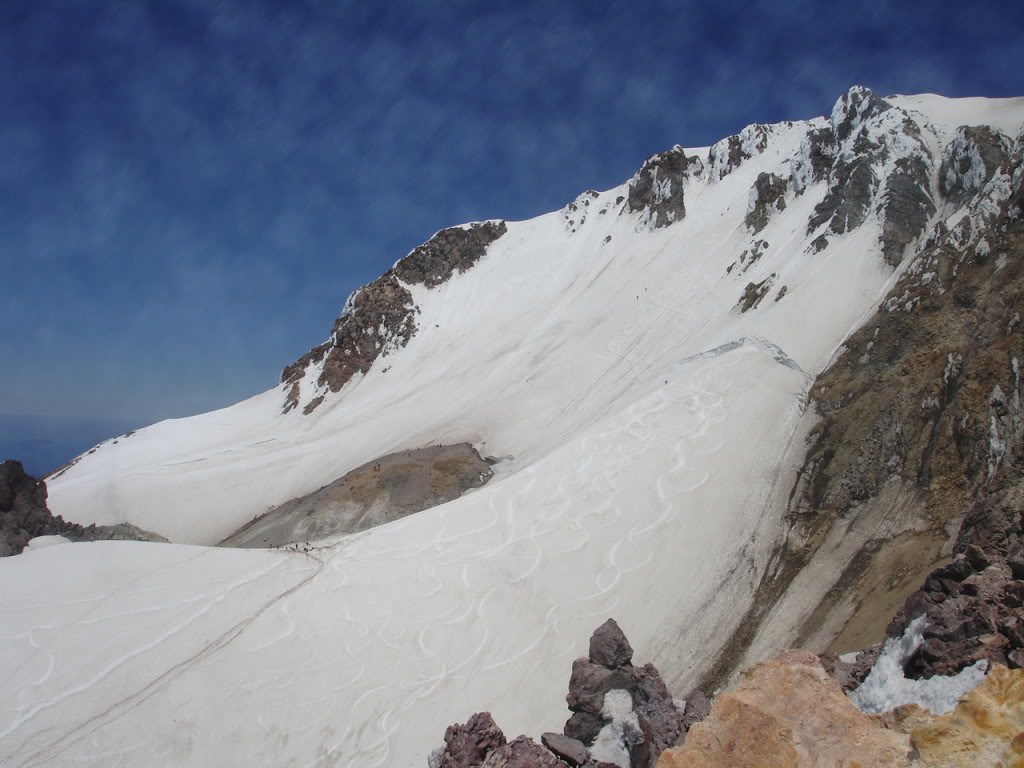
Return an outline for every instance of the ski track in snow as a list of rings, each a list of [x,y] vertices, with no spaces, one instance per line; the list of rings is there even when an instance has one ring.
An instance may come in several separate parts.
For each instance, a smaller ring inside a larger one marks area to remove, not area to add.
[[[657,388],[561,450],[560,471],[526,470],[459,502],[474,501],[479,515],[469,518],[475,527],[460,530],[466,517],[447,506],[436,508],[438,523],[427,537],[402,535],[405,528],[422,527],[413,517],[390,525],[388,536],[358,536],[317,550],[314,571],[253,608],[211,642],[127,695],[91,712],[82,696],[118,667],[136,657],[153,656],[170,637],[196,629],[240,589],[258,582],[273,582],[282,565],[308,556],[282,552],[262,567],[210,592],[184,592],[177,600],[192,612],[159,636],[138,646],[59,695],[42,699],[5,725],[5,736],[22,729],[38,715],[77,697],[78,722],[42,728],[39,736],[5,751],[4,762],[25,767],[58,762],[112,723],[144,706],[156,692],[199,679],[215,667],[229,644],[246,660],[242,666],[279,670],[260,683],[232,683],[233,696],[255,696],[260,702],[296,685],[316,693],[296,709],[335,712],[332,722],[350,724],[321,738],[321,753],[301,765],[391,765],[394,758],[392,739],[419,703],[469,678],[493,676],[555,649],[563,664],[578,640],[578,627],[592,624],[621,608],[619,590],[624,579],[653,565],[651,541],[672,528],[689,497],[707,483],[706,460],[722,447],[713,427],[730,416],[725,402],[733,381],[729,374],[709,376],[691,361],[678,365],[669,385]],[[340,600],[362,590],[360,570],[372,562],[409,572],[401,581],[411,601],[351,600],[343,603],[331,633],[341,640],[329,661],[269,664],[264,658],[277,656],[309,628],[298,625],[294,616],[310,616],[305,600],[321,604],[329,594]],[[579,584],[530,608],[540,618],[533,632],[499,643],[503,614],[516,601],[512,594],[541,571],[553,573],[579,559]],[[92,615],[73,622],[77,630],[102,631],[103,622],[129,618],[132,611],[120,605],[134,594],[113,592],[82,603],[93,606]],[[638,462],[660,461],[666,459],[647,490],[652,503],[636,498],[627,486]],[[367,675],[366,656],[370,648],[402,662],[390,685]],[[662,450],[658,428],[669,419],[680,427],[667,450]],[[730,355],[725,352],[698,362],[714,368]],[[258,706],[263,724],[283,714]],[[441,653],[453,640],[465,649],[456,655]],[[304,725],[294,722],[292,732],[291,739],[303,736]],[[766,359],[768,353],[748,346],[748,352]],[[250,631],[259,620],[267,624],[263,632]],[[414,607],[415,618],[397,611]],[[221,552],[208,549],[206,557],[216,559]],[[52,668],[34,682],[49,680]],[[584,495],[591,503],[573,503]],[[139,756],[125,753],[130,763]]]

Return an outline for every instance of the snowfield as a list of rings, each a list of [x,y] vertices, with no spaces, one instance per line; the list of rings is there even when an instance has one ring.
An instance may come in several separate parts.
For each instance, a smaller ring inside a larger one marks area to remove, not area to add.
[[[449,724],[488,709],[508,736],[557,728],[567,715],[564,698],[570,667],[596,626],[613,615],[633,642],[638,661],[654,661],[678,696],[699,677],[742,616],[779,532],[780,509],[802,456],[806,392],[848,334],[873,313],[896,274],[881,259],[877,215],[815,253],[806,222],[827,191],[823,181],[796,195],[754,236],[744,224],[751,188],[761,171],[788,177],[808,130],[828,124],[822,119],[770,126],[766,148],[720,179],[709,172],[688,181],[685,220],[652,231],[617,201],[627,184],[592,197],[584,221],[564,210],[509,226],[476,266],[436,288],[413,287],[419,331],[407,347],[385,357],[313,412],[283,414],[281,386],[224,410],[158,424],[101,447],[49,484],[52,511],[80,522],[129,522],[169,537],[175,545],[128,542],[52,544],[0,563],[0,765],[147,766],[157,765],[422,766]],[[268,507],[309,492],[376,457],[404,449],[463,441],[500,460],[491,483],[447,504],[360,534],[315,542],[309,552],[209,548]],[[928,96],[892,98],[941,126],[943,141],[980,106]],[[1022,100],[982,101],[986,120],[1021,123]],[[774,276],[773,288],[757,307],[742,314],[736,306],[747,285]],[[759,239],[768,243],[756,264],[729,267]],[[313,366],[302,385],[302,405],[318,394]]]

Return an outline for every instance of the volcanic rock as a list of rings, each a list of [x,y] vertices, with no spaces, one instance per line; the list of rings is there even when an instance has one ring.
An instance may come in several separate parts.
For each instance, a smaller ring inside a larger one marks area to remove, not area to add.
[[[482,764],[482,768],[564,768],[568,764],[561,760],[551,751],[539,745],[531,739],[525,736],[520,736],[510,742],[493,750]]]
[[[587,761],[588,757],[585,745],[579,740],[551,732],[546,732],[541,735],[542,744],[550,750],[557,756],[573,766],[581,766]]]
[[[318,490],[279,505],[253,520],[220,542],[221,546],[253,548],[272,547],[321,539],[336,534],[362,531],[455,499],[470,490],[483,486],[494,475],[491,467],[469,443],[446,446],[433,446],[390,454],[363,464]]]
[[[21,463],[15,460],[6,460],[0,466],[0,556],[9,556],[21,553],[30,540],[38,536],[62,536],[71,541],[90,541],[116,539],[167,542],[162,536],[125,523],[109,526],[81,525],[65,521],[62,516],[53,516],[47,506],[47,490],[45,481],[35,479],[26,473]]]
[[[590,658],[581,658],[574,661],[566,700],[573,713],[562,730],[566,736],[580,741],[590,750],[599,742],[604,743],[603,751],[608,751],[609,741],[622,743],[610,747],[630,756],[631,768],[646,768],[652,765],[662,750],[680,743],[685,736],[684,713],[679,710],[655,667],[649,663],[639,668],[631,665],[633,650],[617,623],[610,619],[594,632],[590,642]],[[608,696],[615,692],[616,706],[608,707]],[[622,724],[635,718],[635,725],[630,728]]]
[[[453,724],[448,727],[444,736],[445,745],[440,756],[439,768],[475,768],[483,763],[490,752],[506,744],[506,739],[489,712],[474,713],[465,724]]]
[[[589,658],[591,662],[613,669],[629,664],[632,660],[633,650],[618,624],[613,619],[609,619],[591,635],[589,646]]]
[[[488,221],[440,230],[430,240],[414,249],[380,277],[354,292],[348,299],[341,314],[336,320],[329,340],[315,347],[283,370],[280,381],[288,388],[283,411],[287,413],[296,407],[303,394],[299,385],[311,365],[322,365],[317,381],[317,388],[337,392],[356,374],[365,374],[377,359],[407,345],[417,331],[416,316],[418,311],[407,285],[422,285],[433,288],[447,281],[457,272],[462,273],[473,267],[491,244],[508,231],[504,221]],[[304,406],[303,413],[308,415],[322,402],[323,392]]]

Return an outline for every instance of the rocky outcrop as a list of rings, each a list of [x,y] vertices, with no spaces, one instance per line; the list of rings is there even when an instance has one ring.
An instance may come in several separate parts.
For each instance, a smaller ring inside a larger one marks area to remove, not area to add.
[[[505,221],[488,221],[475,223],[462,227],[454,227],[441,230],[426,242],[414,249],[393,267],[393,274],[404,283],[434,288],[448,281],[456,272],[463,273],[472,268],[486,252],[487,248],[508,230]]]
[[[47,506],[47,490],[45,481],[35,479],[26,473],[21,463],[15,460],[6,460],[0,466],[0,557],[20,554],[31,539],[40,536],[62,536],[71,541],[121,540],[166,541],[163,537],[128,524],[120,524],[111,526],[81,525],[65,521],[61,516],[53,516]]]
[[[577,659],[573,664],[566,704],[573,713],[564,726],[564,735],[581,741],[592,753],[596,746],[602,750],[628,754],[633,768],[649,766],[662,750],[679,742],[685,735],[683,716],[654,666],[649,664],[637,668],[632,665],[632,649],[616,622],[610,619],[595,631],[590,643],[590,657]],[[606,697],[617,691],[623,698],[625,713],[608,707]],[[631,714],[636,718],[636,729],[623,728],[615,722],[628,719]]]
[[[703,168],[703,162],[697,157],[688,157],[680,146],[654,155],[647,159],[641,168],[630,181],[627,196],[627,209],[631,212],[641,214],[641,226],[648,226],[653,229],[664,227],[685,217],[686,212],[684,196],[685,188],[689,178],[700,173]]]
[[[510,766],[581,766],[587,768],[650,768],[664,749],[682,742],[688,726],[703,719],[709,709],[707,698],[697,691],[690,697],[693,706],[677,706],[656,669],[650,663],[638,668],[632,665],[633,650],[618,624],[611,618],[595,631],[590,640],[589,656],[574,661],[566,699],[572,714],[561,734],[549,732],[541,736],[542,747],[523,735],[508,744],[488,713],[477,713],[464,725],[451,725],[445,733],[445,744],[430,755],[430,768],[460,768],[482,764],[487,768]]]
[[[815,768],[819,766],[909,766],[910,740],[906,735],[887,730],[874,718],[859,711],[820,665],[817,656],[805,651],[789,651],[774,659],[757,664],[744,672],[735,690],[719,694],[707,719],[690,729],[684,745],[664,752],[657,764],[658,768]]]
[[[492,751],[483,763],[481,768],[564,768],[568,764],[561,760],[550,750],[538,744],[526,736],[520,736],[512,741]]]
[[[281,381],[286,391],[284,409],[285,414],[297,407],[302,397],[301,384],[310,366],[320,366],[315,388],[322,399],[323,391],[337,392],[357,374],[365,374],[377,359],[407,345],[417,331],[416,316],[418,310],[407,286],[416,285],[434,288],[475,265],[490,245],[508,230],[504,221],[487,221],[441,230],[425,243],[417,247],[380,277],[354,292],[347,301],[341,315],[336,320],[329,340],[315,347],[282,371]],[[312,412],[320,402],[311,398],[303,410],[304,415]]]
[[[751,282],[746,285],[742,294],[737,304],[740,313],[744,313],[757,307],[764,298],[769,294],[777,279],[777,274],[773,273],[759,282]]]
[[[772,212],[785,210],[786,204],[785,197],[788,187],[788,181],[771,173],[762,172],[758,176],[751,190],[749,209],[745,217],[745,225],[755,234],[759,233],[767,224]]]
[[[902,262],[908,245],[914,242],[921,236],[936,208],[929,192],[930,183],[928,165],[919,157],[904,157],[896,161],[896,168],[887,178],[882,203],[883,232],[881,237],[883,259],[894,268]]]
[[[976,766],[1020,766],[1024,744],[1024,672],[996,665],[989,673],[984,682],[963,697],[953,712],[935,718],[929,717],[917,707],[909,707],[891,719],[892,727],[905,729],[918,756],[918,765],[948,768],[972,768]]]
[[[936,208],[931,196],[930,175],[934,167],[933,156],[915,119],[864,88],[858,86],[851,89],[838,100],[833,110],[830,126],[810,130],[795,161],[791,179],[798,195],[812,183],[828,179],[827,192],[810,217],[807,229],[808,235],[821,230],[811,247],[816,251],[823,250],[830,236],[844,234],[860,227],[875,210],[882,225],[881,242],[883,257],[892,266],[898,265],[904,257],[907,246],[921,236]]]
[[[711,181],[719,181],[741,165],[745,161],[764,151],[767,147],[773,126],[758,124],[752,124],[744,128],[740,133],[718,141],[708,150],[707,173]]]
[[[1024,667],[1024,533],[1022,529],[1022,510],[1003,506],[994,508],[979,501],[962,524],[955,549],[957,553],[953,561],[933,571],[919,590],[910,595],[887,629],[890,637],[899,637],[913,620],[924,617],[923,642],[904,667],[909,678],[925,678],[937,675],[951,675],[982,659],[1014,668]]]
[[[474,768],[481,765],[489,753],[506,744],[506,738],[489,712],[476,713],[464,724],[453,724],[447,728],[444,738],[444,745],[437,757],[435,768]]]
[[[993,176],[1009,159],[1011,143],[1008,138],[986,126],[961,126],[943,154],[939,175],[940,191],[956,207],[966,204]]]
[[[1024,283],[1024,223],[1014,201],[1017,179],[1023,184],[1022,142],[992,132],[961,130],[939,159],[925,144],[920,127],[902,112],[862,97],[838,104],[831,123],[832,143],[819,138],[821,168],[835,155],[826,179],[829,186],[809,229],[826,239],[849,229],[862,213],[880,218],[883,258],[904,264],[898,280],[870,319],[846,339],[829,368],[818,377],[810,391],[806,450],[785,507],[785,533],[757,586],[751,606],[699,685],[707,690],[721,687],[743,665],[748,647],[770,651],[766,638],[772,636],[819,651],[861,648],[882,636],[892,615],[932,572],[951,557],[961,520],[972,509],[1024,511],[1024,486],[1018,475],[1024,459],[1024,394],[1020,374],[1024,345],[1020,332]],[[738,307],[753,306],[767,292],[751,282]],[[939,201],[932,198],[929,179],[939,178]],[[791,616],[787,628],[772,617]],[[1006,148],[1005,159],[996,166],[1000,146]]]
[[[368,462],[312,493],[293,499],[266,512],[223,540],[219,546],[254,548],[276,547],[317,540],[334,535],[362,531],[444,503],[485,484],[493,475],[490,466],[469,443],[461,443],[450,446],[433,446],[391,454]]]
[[[663,752],[657,768],[810,768],[821,766],[877,766],[935,768],[967,768],[1020,765],[1024,727],[1024,671],[995,666],[981,684],[966,693],[949,714],[935,715],[913,703],[881,715],[868,715],[858,710],[835,681],[826,674],[814,655],[804,651],[787,651],[774,659],[756,664],[744,672],[735,690],[718,695],[708,719],[690,729],[685,745]]]

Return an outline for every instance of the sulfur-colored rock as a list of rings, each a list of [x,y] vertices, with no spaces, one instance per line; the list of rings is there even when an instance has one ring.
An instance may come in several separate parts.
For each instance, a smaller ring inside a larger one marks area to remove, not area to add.
[[[915,727],[911,734],[912,743],[920,755],[920,765],[930,768],[964,768],[976,766],[988,766],[1006,768],[1024,768],[1024,670],[1011,670],[995,664],[986,681],[962,697],[954,711],[935,718],[929,723]]]
[[[900,768],[909,765],[910,740],[906,735],[884,729],[876,719],[857,710],[835,682],[827,674],[814,654],[804,651],[788,651],[776,658],[756,665],[745,671],[736,690],[720,694],[715,701],[709,717],[691,728],[683,746],[664,751],[657,764],[657,768],[816,768],[830,766],[835,768],[876,767]]]

